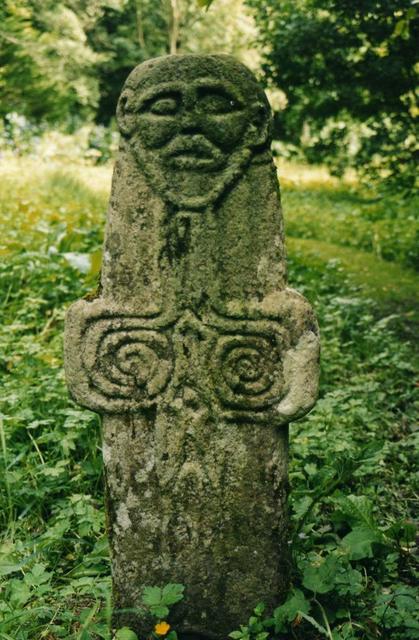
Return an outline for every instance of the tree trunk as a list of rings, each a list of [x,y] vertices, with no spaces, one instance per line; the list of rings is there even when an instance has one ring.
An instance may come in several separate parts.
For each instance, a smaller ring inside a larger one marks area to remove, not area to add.
[[[170,19],[169,22],[169,51],[172,55],[177,53],[178,47],[179,33],[180,13],[179,0],[169,0]]]

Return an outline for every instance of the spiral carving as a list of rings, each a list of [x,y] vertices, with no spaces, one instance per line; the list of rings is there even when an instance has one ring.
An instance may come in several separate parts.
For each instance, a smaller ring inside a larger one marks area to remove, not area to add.
[[[262,410],[275,404],[281,397],[284,383],[280,349],[276,336],[258,335],[254,334],[242,335],[224,335],[219,337],[212,361],[212,367],[215,386],[222,404],[235,409],[252,410]]]
[[[148,406],[165,387],[172,371],[172,357],[170,343],[165,335],[142,326],[140,321],[133,319],[113,319],[99,319],[90,325],[84,336],[83,368],[88,375],[91,391],[95,392],[97,408],[107,411],[131,410]]]

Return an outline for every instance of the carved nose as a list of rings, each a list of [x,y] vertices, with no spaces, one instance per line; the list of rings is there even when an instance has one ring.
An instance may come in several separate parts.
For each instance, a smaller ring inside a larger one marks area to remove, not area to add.
[[[182,116],[181,123],[181,128],[183,132],[191,133],[195,133],[200,131],[199,120],[196,113],[193,109],[185,109]]]

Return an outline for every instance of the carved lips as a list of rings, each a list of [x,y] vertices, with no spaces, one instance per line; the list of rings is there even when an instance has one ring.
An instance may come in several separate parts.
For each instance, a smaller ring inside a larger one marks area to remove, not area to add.
[[[179,170],[183,170],[220,169],[225,163],[225,154],[213,144],[202,134],[191,135],[178,135],[172,142],[168,144],[163,153],[164,158],[166,162],[172,169]]]

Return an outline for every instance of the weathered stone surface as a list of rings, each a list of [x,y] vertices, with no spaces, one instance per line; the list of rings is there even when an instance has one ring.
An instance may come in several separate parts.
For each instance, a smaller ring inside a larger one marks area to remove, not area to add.
[[[122,139],[114,173],[106,233],[100,294],[94,301],[80,300],[69,309],[66,322],[66,374],[71,394],[80,404],[102,414],[115,608],[136,608],[143,586],[179,582],[186,585],[186,601],[175,609],[173,621],[183,637],[223,638],[247,616],[259,600],[273,606],[287,588],[289,553],[287,543],[287,423],[305,414],[315,402],[318,379],[318,332],[313,312],[303,297],[287,287],[282,225],[277,179],[270,152],[270,112],[266,97],[249,70],[228,56],[169,56],[148,61],[135,69],[126,81],[117,109]],[[141,615],[115,612],[115,624],[127,624],[142,635],[150,628]]]

